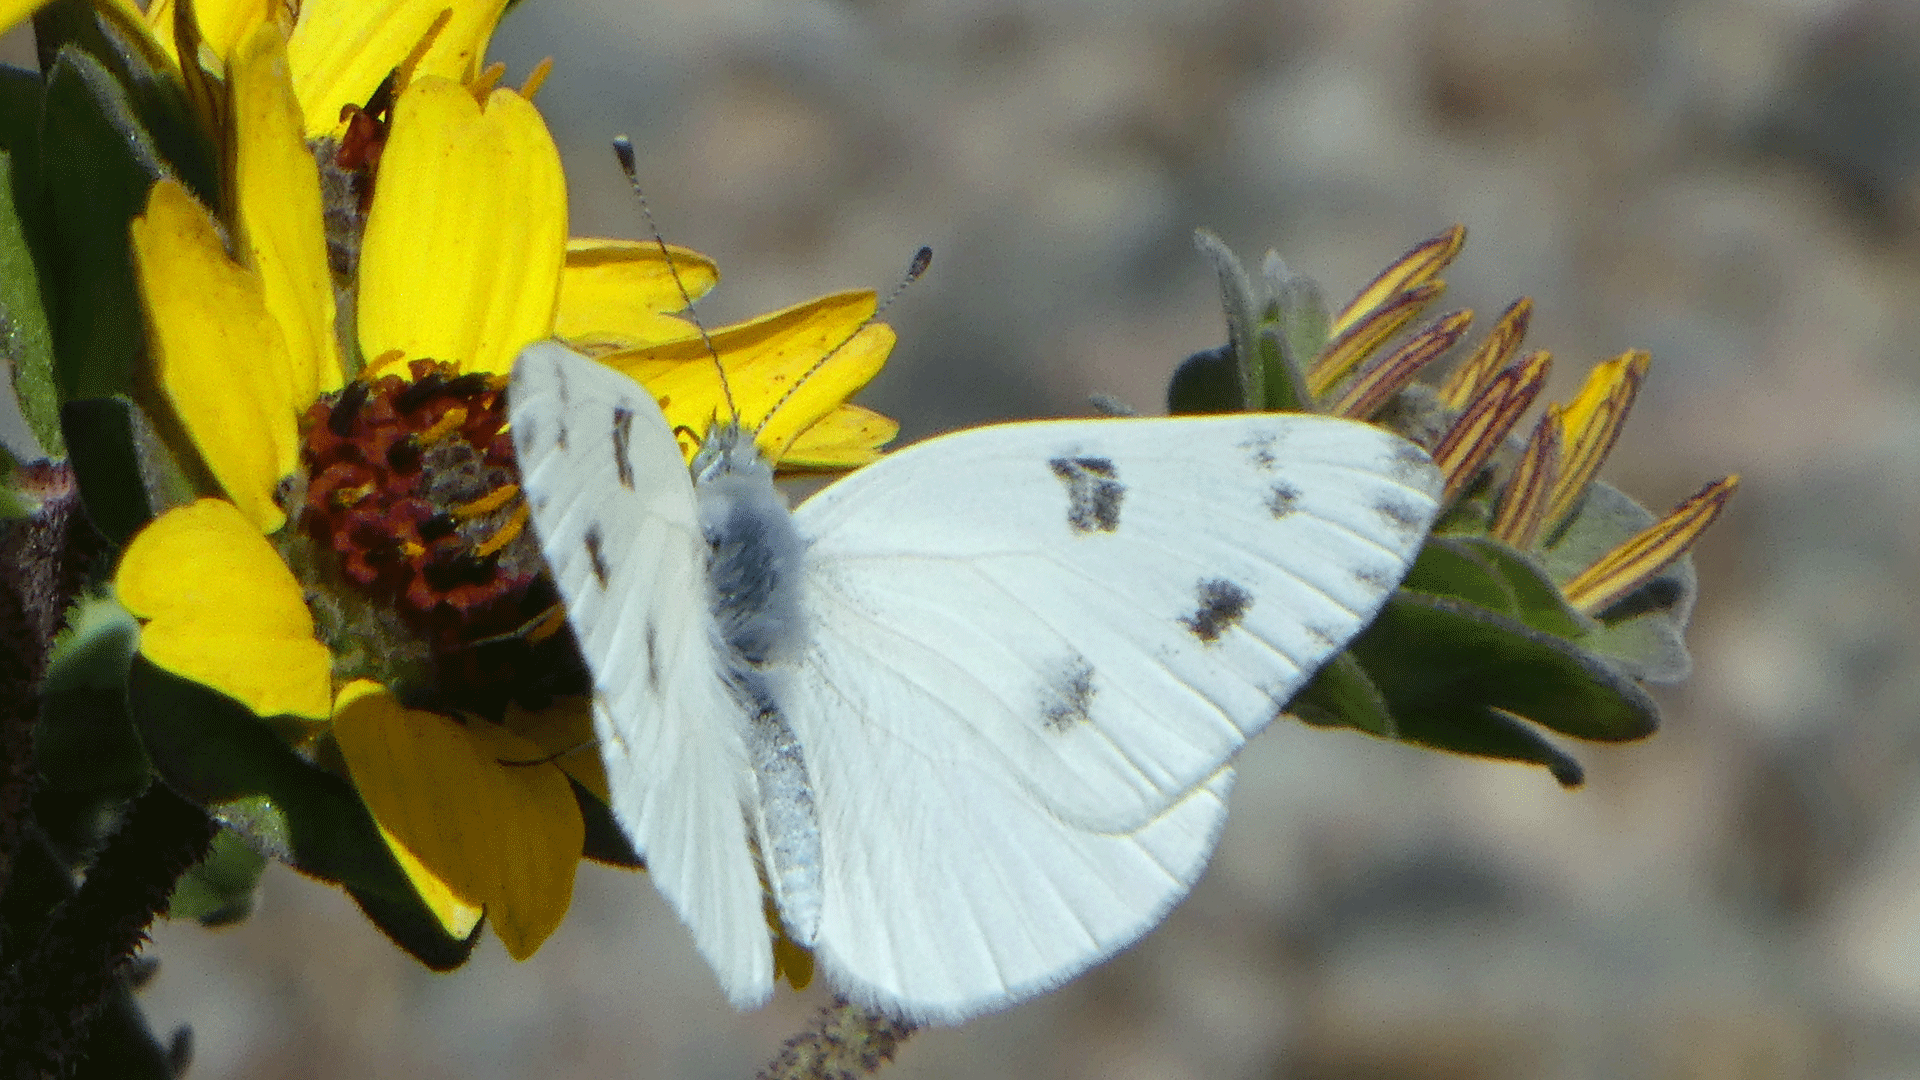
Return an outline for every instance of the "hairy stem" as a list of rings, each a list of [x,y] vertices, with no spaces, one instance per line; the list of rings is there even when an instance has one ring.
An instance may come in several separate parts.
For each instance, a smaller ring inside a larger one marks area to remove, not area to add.
[[[894,1056],[898,1048],[915,1030],[914,1025],[850,1004],[843,999],[822,1010],[813,1027],[787,1040],[779,1056],[758,1073],[758,1080],[847,1080],[875,1073]]]

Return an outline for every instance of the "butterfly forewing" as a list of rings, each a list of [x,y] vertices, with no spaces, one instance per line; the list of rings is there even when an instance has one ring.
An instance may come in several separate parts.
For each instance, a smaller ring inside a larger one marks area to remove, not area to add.
[[[545,342],[523,351],[510,388],[510,422],[532,520],[595,684],[595,723],[617,820],[646,860],[654,883],[689,927],[731,1001],[743,1008],[763,1002],[772,990],[772,960],[760,885],[742,813],[748,779],[739,710],[719,680],[706,582],[706,548],[696,521],[692,485],[671,432],[654,399],[627,376]]]
[[[1083,421],[1007,425],[946,436],[898,453],[826,489],[795,512],[809,543],[808,603],[825,627],[814,637],[814,664],[864,672],[859,710],[873,715],[869,724],[940,755],[998,761],[1025,793],[1077,828],[1121,834],[1141,827],[1222,767],[1372,615],[1401,577],[1434,512],[1438,476],[1411,444],[1364,425],[1318,417],[1269,415],[1150,421]],[[793,714],[802,741],[841,740],[830,719]]]

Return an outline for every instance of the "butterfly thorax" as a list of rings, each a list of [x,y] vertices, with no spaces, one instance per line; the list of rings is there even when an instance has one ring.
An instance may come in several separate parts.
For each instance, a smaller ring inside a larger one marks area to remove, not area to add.
[[[804,630],[798,587],[804,544],[795,528],[786,501],[774,484],[773,470],[754,444],[752,432],[734,423],[715,424],[692,463],[700,525],[708,545],[709,597],[722,641],[736,659],[757,669],[793,656],[803,642]]]

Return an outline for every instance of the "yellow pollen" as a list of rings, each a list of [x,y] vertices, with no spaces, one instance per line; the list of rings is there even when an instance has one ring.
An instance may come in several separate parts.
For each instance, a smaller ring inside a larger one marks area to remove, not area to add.
[[[520,89],[520,95],[530,101],[534,98],[553,68],[553,58],[549,56],[539,61],[530,73]]]
[[[396,94],[410,83],[415,69],[450,22],[453,14],[451,8],[443,8],[400,64],[396,66],[395,90]]]
[[[527,633],[528,640],[534,642],[544,641],[560,631],[566,624],[566,612],[563,606],[556,602]]]
[[[346,509],[356,505],[371,495],[376,489],[376,484],[371,482],[356,486],[340,488],[332,492],[330,498],[334,506],[341,509]]]
[[[523,532],[529,518],[529,509],[522,503],[515,508],[506,524],[486,541],[475,548],[475,555],[481,558],[491,556],[512,542]]]
[[[492,512],[518,496],[520,490],[518,485],[507,484],[495,489],[479,499],[453,508],[449,513],[457,520],[465,520]]]
[[[502,62],[496,61],[486,67],[469,87],[475,98],[483,103],[506,72],[506,65]]]
[[[421,446],[431,446],[465,425],[469,416],[468,410],[462,406],[456,405],[448,408],[432,426],[418,433],[415,437]]]

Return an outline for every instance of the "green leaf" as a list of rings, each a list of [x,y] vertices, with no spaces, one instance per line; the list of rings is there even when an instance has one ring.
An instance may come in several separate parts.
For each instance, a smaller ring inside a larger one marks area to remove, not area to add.
[[[242,921],[251,914],[260,878],[267,860],[252,848],[233,830],[223,828],[216,836],[207,858],[191,869],[176,883],[167,914],[174,918],[193,918],[208,927],[220,927]]]
[[[52,228],[57,236],[52,258],[55,287],[50,312],[53,321],[56,377],[63,401],[132,393],[136,362],[145,353],[144,328],[130,253],[128,223],[143,210],[149,187],[167,171],[147,131],[141,126],[121,85],[90,55],[67,46],[61,50],[48,81],[43,132],[43,168]]]
[[[1615,661],[1638,680],[1659,684],[1672,684],[1684,680],[1692,668],[1684,634],[1698,593],[1698,582],[1690,555],[1677,561],[1636,592],[1599,615],[1600,629],[1582,640],[1583,646]],[[1594,563],[1600,556],[1658,520],[1654,514],[1612,486],[1599,482],[1592,483],[1579,510],[1550,542],[1543,554],[1544,570],[1553,580],[1567,581]]]
[[[465,940],[453,939],[418,898],[350,782],[296,754],[270,727],[234,700],[162,670],[136,656],[129,681],[135,719],[157,772],[183,795],[203,805],[256,850],[317,878],[342,884],[374,922],[398,944],[432,969],[445,970],[461,965],[470,953],[479,931]]]
[[[42,778],[52,788],[72,792],[108,792],[124,799],[138,793],[150,775],[150,767],[127,707],[127,677],[138,640],[138,624],[116,601],[90,596],[79,601],[67,612],[67,625],[55,641],[40,689],[41,709],[35,732],[35,759]]]
[[[62,409],[63,427],[83,505],[92,524],[114,545],[121,546],[159,510],[149,492],[143,460],[152,456],[142,450],[145,426],[136,406],[123,397],[69,401]]]
[[[25,226],[16,208],[12,155],[0,150],[0,347],[11,367],[14,390],[27,426],[47,456],[64,457],[64,445],[59,427],[59,397],[54,383],[52,336],[43,304],[38,270]]]
[[[1506,578],[1478,548],[1456,539],[1434,536],[1426,541],[1401,585],[1403,589],[1440,597],[1449,597],[1501,614],[1516,615],[1519,609],[1518,597]]]
[[[1229,335],[1229,348],[1235,360],[1241,394],[1239,404],[1233,409],[1216,411],[1250,411],[1258,409],[1266,401],[1265,366],[1259,359],[1259,312],[1263,306],[1254,294],[1252,283],[1238,259],[1220,237],[1202,228],[1194,234],[1196,247],[1213,265],[1221,287],[1223,304]]]
[[[1629,740],[1651,734],[1658,725],[1657,706],[1630,676],[1608,663],[1557,637],[1539,632],[1518,621],[1457,600],[1401,590],[1350,649],[1388,705],[1401,738],[1456,752],[1535,762],[1549,766],[1564,780],[1577,768],[1568,756],[1515,719],[1521,718],[1576,738],[1605,741]]]
[[[1349,727],[1381,738],[1392,739],[1398,737],[1398,730],[1385,699],[1357,660],[1349,653],[1342,653],[1319,671],[1311,682],[1288,703],[1287,712],[1306,723],[1321,727]]]
[[[150,135],[159,157],[204,205],[220,206],[219,154],[211,129],[191,105],[180,70],[128,8],[84,0],[56,0],[38,10],[33,21],[43,69],[50,70],[64,52],[80,52],[97,62],[121,88],[142,129]]]
[[[1439,538],[1457,549],[1470,553],[1499,578],[1510,605],[1502,613],[1511,615],[1537,630],[1584,644],[1585,637],[1598,631],[1602,625],[1569,606],[1558,585],[1535,558],[1490,537],[1458,536]]]
[[[1313,411],[1313,402],[1306,388],[1305,371],[1327,344],[1331,317],[1319,286],[1311,278],[1292,272],[1274,251],[1268,251],[1262,274],[1269,298],[1263,317],[1262,340],[1271,342],[1271,358],[1268,365],[1266,410],[1271,411]]]

